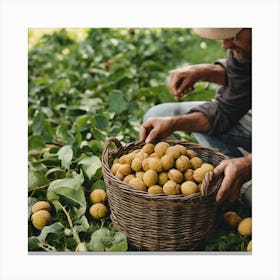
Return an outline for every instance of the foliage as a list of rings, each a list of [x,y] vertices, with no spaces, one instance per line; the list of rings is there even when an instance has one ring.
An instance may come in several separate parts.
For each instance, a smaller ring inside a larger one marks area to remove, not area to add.
[[[43,35],[38,44],[29,47],[28,66],[28,168],[29,175],[28,188],[29,216],[33,204],[39,200],[49,200],[52,204],[52,224],[46,227],[40,232],[33,227],[29,218],[29,250],[62,251],[74,251],[79,244],[84,244],[88,250],[105,250],[118,251],[127,250],[126,238],[123,233],[114,232],[109,216],[100,221],[93,220],[88,213],[89,193],[95,188],[106,189],[101,172],[101,158],[105,140],[109,137],[113,136],[126,143],[137,140],[142,117],[146,110],[156,104],[164,102],[176,102],[166,88],[166,80],[170,70],[183,65],[211,62],[226,55],[217,42],[200,38],[192,33],[191,29],[168,28],[158,29],[130,29],[95,28],[87,30],[87,38],[78,42],[64,29]],[[194,92],[182,100],[209,100],[214,96],[215,87],[206,83],[199,83]],[[100,236],[100,231],[104,234],[105,241]]]

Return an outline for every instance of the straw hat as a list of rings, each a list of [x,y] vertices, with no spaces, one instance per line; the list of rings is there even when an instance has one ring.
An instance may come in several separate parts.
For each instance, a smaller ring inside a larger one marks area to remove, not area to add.
[[[194,32],[200,36],[209,39],[215,39],[219,40],[228,39],[233,37],[243,29],[241,28],[193,28]]]

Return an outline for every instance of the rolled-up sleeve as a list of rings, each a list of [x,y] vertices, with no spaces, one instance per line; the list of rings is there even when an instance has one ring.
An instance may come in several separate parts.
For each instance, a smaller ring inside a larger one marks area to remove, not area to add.
[[[251,107],[251,64],[240,63],[233,59],[232,55],[228,55],[227,60],[219,60],[214,63],[219,64],[223,66],[225,70],[225,85],[219,88],[213,101],[206,102],[191,109],[189,113],[194,112],[201,112],[208,118],[210,126],[208,133],[214,135],[223,133],[236,124],[247,112]]]

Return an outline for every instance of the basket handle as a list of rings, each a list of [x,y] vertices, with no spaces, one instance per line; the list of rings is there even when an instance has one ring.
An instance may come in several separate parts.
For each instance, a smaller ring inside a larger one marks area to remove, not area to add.
[[[202,182],[201,193],[201,194],[204,198],[206,196],[208,192],[208,188],[209,186],[211,181],[212,181],[214,173],[212,172],[207,172]]]
[[[105,146],[104,148],[102,157],[108,162],[109,156],[109,149],[111,144],[114,143],[119,151],[122,147],[122,145],[119,140],[115,137],[112,137],[110,138],[106,141]]]

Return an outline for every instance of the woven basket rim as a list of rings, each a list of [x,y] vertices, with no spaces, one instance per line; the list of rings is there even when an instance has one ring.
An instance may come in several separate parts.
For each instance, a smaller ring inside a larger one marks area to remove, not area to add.
[[[104,177],[109,177],[117,183],[119,188],[128,193],[137,196],[146,197],[144,198],[152,201],[157,200],[170,201],[175,202],[189,200],[205,199],[207,197],[212,195],[217,192],[221,184],[222,177],[217,178],[213,178],[213,172],[206,173],[206,184],[211,183],[211,187],[210,191],[203,195],[199,192],[194,194],[188,195],[179,194],[175,195],[159,194],[151,194],[145,191],[138,190],[133,188],[128,184],[122,181],[112,174],[109,162],[109,156],[115,156],[123,153],[124,154],[126,150],[139,145],[145,145],[145,143],[140,141],[136,141],[126,144],[122,145],[120,141],[117,138],[113,137],[107,140],[102,156],[102,171]],[[193,148],[206,150],[221,157],[222,158],[227,159],[227,156],[212,148],[206,147],[196,143],[184,140],[162,139],[159,141],[164,141],[173,144],[182,144],[189,145]],[[116,145],[115,150],[109,151],[109,147],[112,142]],[[113,161],[113,159],[110,160]]]

